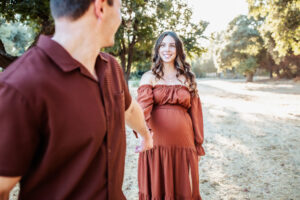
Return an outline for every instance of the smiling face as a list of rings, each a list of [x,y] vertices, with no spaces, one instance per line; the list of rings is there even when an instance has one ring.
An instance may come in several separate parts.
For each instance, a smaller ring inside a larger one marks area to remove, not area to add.
[[[173,37],[169,35],[165,36],[160,45],[159,50],[159,55],[163,62],[166,63],[174,63],[174,61],[176,57],[176,45],[175,41]]]

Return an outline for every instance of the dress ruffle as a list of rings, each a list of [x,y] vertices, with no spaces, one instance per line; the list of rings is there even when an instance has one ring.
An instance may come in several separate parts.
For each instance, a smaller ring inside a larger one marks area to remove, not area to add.
[[[162,146],[154,146],[154,148],[145,152],[140,153],[139,160],[139,174],[138,172],[139,179],[143,182],[139,182],[140,190],[139,195],[139,199],[149,199],[154,200],[158,199],[183,200],[197,200],[201,199],[199,194],[198,165],[197,155],[195,149],[187,147],[180,147],[172,146],[168,147]],[[190,176],[192,180],[192,184],[190,184]]]
[[[202,200],[200,196],[198,196],[193,198],[187,197],[189,198],[177,196],[169,196],[165,195],[161,197],[160,196],[156,197],[152,197],[148,195],[141,193],[139,193],[139,200]]]

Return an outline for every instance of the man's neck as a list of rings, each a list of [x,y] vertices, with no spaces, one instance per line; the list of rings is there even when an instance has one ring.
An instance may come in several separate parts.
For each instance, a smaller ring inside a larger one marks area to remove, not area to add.
[[[71,56],[82,64],[97,80],[95,69],[95,62],[100,50],[100,41],[95,40],[95,32],[89,30],[89,25],[81,21],[77,21],[73,23],[69,23],[68,21],[60,20],[59,23],[56,23],[56,31],[52,39],[57,42],[66,49],[66,50]]]

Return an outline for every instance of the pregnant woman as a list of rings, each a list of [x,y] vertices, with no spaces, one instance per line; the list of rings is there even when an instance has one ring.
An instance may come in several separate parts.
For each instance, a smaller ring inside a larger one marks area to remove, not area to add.
[[[198,162],[205,153],[202,147],[203,139],[203,121],[201,103],[199,98],[194,74],[191,71],[190,65],[185,60],[185,55],[182,42],[174,32],[165,32],[159,36],[155,44],[152,70],[145,73],[142,77],[138,91],[138,101],[144,111],[145,118],[148,126],[153,134],[154,148],[145,152],[141,152],[139,156],[138,170],[139,200],[200,200],[198,166]]]

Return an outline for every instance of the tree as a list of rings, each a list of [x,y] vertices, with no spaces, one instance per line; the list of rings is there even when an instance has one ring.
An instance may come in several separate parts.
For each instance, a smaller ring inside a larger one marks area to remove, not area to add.
[[[197,24],[190,23],[192,12],[185,1],[175,0],[122,0],[122,23],[116,35],[115,43],[115,47],[104,49],[108,52],[119,58],[126,80],[128,80],[133,67],[140,69],[149,68],[151,61],[151,55],[155,39],[163,30],[172,30],[178,33],[184,43],[188,56],[199,55],[206,50],[199,43],[203,33],[209,23],[201,21]],[[40,34],[52,35],[54,31],[53,20],[50,15],[49,0],[34,0],[18,1],[6,0],[0,3],[0,10],[4,18],[8,21],[16,21],[28,24],[36,29],[36,37],[33,42],[34,44]],[[0,54],[0,61],[6,54]]]
[[[3,18],[8,22],[22,23],[32,28],[32,30],[35,34],[34,39],[30,40],[29,44],[22,44],[24,41],[20,34],[14,41],[16,45],[23,45],[23,48],[29,47],[34,44],[37,40],[39,35],[42,34],[50,35],[53,34],[54,30],[53,20],[50,14],[49,4],[49,0],[29,0],[25,1],[9,0],[4,0],[0,2],[0,8],[1,18]],[[4,47],[0,49],[0,66],[4,68],[6,67],[18,57],[16,56],[12,56],[7,53]],[[3,44],[3,41],[0,41],[0,44]]]
[[[17,57],[9,55],[8,53],[7,55],[4,45],[0,39],[0,68],[7,66],[17,58]]]
[[[275,49],[280,57],[284,57],[286,55],[291,53],[296,55],[300,55],[300,48],[299,44],[300,36],[300,5],[299,1],[295,0],[247,0],[249,5],[249,11],[250,15],[256,18],[263,18],[264,22],[261,27],[261,33],[272,33],[271,37],[275,40]]]
[[[262,44],[263,42],[257,29],[258,21],[255,20],[244,15],[240,15],[230,22],[227,31],[225,35],[225,45],[221,50],[219,54],[219,64],[222,69],[235,69],[239,72],[247,76],[247,81],[252,81],[256,68],[260,65],[258,64],[259,60],[260,53],[262,50]]]
[[[13,56],[19,56],[23,54],[28,47],[29,47],[36,36],[36,34],[34,31],[31,27],[19,22],[7,22],[2,18],[0,18],[0,39],[4,42],[5,46],[6,52]]]
[[[35,36],[35,34],[31,28],[19,22],[10,23],[6,22],[3,18],[0,17],[0,67],[5,66],[9,64],[19,56],[25,52],[25,51],[30,45]]]
[[[206,48],[208,49],[206,53],[202,54],[200,58],[199,56],[198,58],[193,60],[192,63],[192,69],[196,76],[198,77],[202,77],[212,73],[216,74],[217,72],[217,67],[215,61],[215,48],[217,39],[212,36],[210,39],[210,42],[208,47]]]
[[[300,39],[300,5],[299,1],[295,0],[247,0],[249,5],[249,14],[258,20],[262,21],[258,29],[264,41],[264,45],[267,50],[269,64],[273,64],[274,67],[271,70],[276,72],[277,76],[282,77],[286,77],[291,78],[296,76],[300,76],[300,64],[299,66],[300,47],[299,43]]]
[[[182,39],[186,49],[188,56],[200,55],[206,50],[198,43],[203,36],[202,35],[208,24],[207,22],[201,21],[197,24],[190,23],[192,12],[191,10],[184,1],[176,0],[136,0],[138,1],[122,0],[122,23],[117,33],[114,47],[105,50],[118,57],[119,57],[126,80],[128,80],[130,76],[133,67],[143,70],[150,67],[152,50],[154,45],[155,40],[159,34],[166,30],[172,30],[178,33],[178,34]]]
[[[14,21],[12,22],[19,21],[28,24],[36,29],[39,34],[43,34],[50,35],[54,33],[53,19],[52,18],[50,13],[49,0],[28,0],[24,1],[12,0],[2,0],[0,3],[0,12],[2,16],[3,17],[8,21]]]

